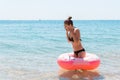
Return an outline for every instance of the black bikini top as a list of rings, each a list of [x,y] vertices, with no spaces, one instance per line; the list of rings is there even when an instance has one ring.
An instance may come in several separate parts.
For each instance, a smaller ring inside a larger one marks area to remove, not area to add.
[[[68,37],[69,41],[75,42],[74,41],[73,37],[70,37],[70,32]],[[82,41],[81,38],[80,41]]]
[[[73,37],[68,37],[69,41],[70,41],[74,42]]]

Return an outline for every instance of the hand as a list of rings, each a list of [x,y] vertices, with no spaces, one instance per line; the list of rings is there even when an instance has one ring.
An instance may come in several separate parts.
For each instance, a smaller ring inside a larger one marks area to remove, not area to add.
[[[68,31],[66,28],[64,29],[67,31]]]
[[[66,29],[66,34],[68,34],[68,31]]]
[[[66,32],[70,31],[69,30],[65,28]]]

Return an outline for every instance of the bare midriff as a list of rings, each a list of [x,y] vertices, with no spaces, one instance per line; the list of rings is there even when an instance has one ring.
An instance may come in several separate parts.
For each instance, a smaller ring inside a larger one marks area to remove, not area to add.
[[[82,41],[77,41],[79,42],[72,42],[72,46],[74,51],[77,51],[83,49],[81,42]]]

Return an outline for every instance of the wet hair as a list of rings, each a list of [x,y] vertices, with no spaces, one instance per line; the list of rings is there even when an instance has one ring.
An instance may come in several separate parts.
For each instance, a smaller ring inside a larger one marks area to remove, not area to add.
[[[73,21],[71,19],[73,18],[71,16],[67,18],[68,19],[64,21],[64,24],[71,25],[73,25]]]

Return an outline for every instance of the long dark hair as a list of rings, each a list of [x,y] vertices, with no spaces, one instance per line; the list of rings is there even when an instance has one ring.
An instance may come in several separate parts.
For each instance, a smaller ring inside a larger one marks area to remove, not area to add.
[[[71,25],[73,25],[73,21],[70,19],[72,19],[71,15],[69,18],[68,16],[68,19],[64,21],[64,24]]]

